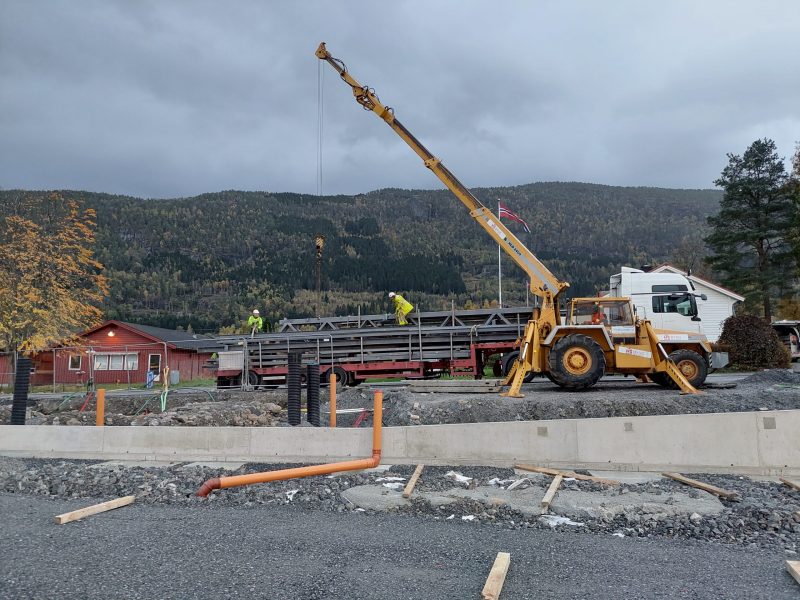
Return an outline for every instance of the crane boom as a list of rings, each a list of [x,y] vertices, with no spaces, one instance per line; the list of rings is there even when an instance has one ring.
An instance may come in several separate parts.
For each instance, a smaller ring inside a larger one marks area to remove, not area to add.
[[[528,276],[532,293],[545,299],[545,304],[551,304],[563,290],[569,287],[568,283],[558,280],[509,229],[505,227],[497,216],[477,199],[418,139],[395,118],[393,110],[382,104],[372,89],[361,84],[350,75],[342,61],[331,56],[323,42],[319,45],[315,56],[331,65],[345,82],[351,87],[356,101],[366,110],[372,111],[390,126],[423,161],[423,162],[468,209],[472,218],[488,233]]]

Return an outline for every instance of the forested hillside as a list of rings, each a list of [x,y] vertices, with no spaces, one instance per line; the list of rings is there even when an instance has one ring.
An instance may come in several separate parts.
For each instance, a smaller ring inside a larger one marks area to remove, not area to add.
[[[256,306],[272,321],[285,316],[356,313],[387,312],[386,291],[399,290],[424,309],[480,305],[497,299],[497,247],[448,191],[384,189],[353,197],[229,191],[179,199],[154,200],[81,192],[62,192],[97,210],[97,257],[106,267],[112,293],[104,308],[106,316],[167,327],[190,326],[196,331],[212,331],[237,323]],[[486,205],[496,210],[498,199],[527,220],[533,233],[526,235],[517,223],[506,222],[557,276],[572,283],[571,295],[590,295],[607,285],[608,277],[624,264],[636,266],[674,258],[679,247],[691,248],[708,215],[716,212],[721,193],[710,190],[679,190],[613,187],[578,183],[538,183],[523,186],[474,190]],[[504,304],[525,303],[523,274],[508,258],[503,259]],[[314,235],[326,235],[322,272],[322,299],[315,294]],[[0,191],[3,211],[9,210],[20,191]]]

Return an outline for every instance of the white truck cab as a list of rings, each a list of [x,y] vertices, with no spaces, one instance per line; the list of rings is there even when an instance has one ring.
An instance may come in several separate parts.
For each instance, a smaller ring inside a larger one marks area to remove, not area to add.
[[[703,333],[697,303],[708,300],[705,295],[697,293],[691,281],[684,275],[671,272],[649,272],[629,267],[622,267],[621,272],[610,277],[610,297],[630,297],[638,317],[649,319],[655,329]]]

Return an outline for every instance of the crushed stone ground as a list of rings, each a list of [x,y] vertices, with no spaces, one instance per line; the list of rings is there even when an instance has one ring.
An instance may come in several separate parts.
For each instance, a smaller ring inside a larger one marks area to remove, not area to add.
[[[194,494],[205,480],[222,475],[241,474],[297,466],[246,464],[233,471],[201,465],[178,464],[155,466],[130,466],[114,462],[0,458],[0,493],[30,495],[56,499],[104,498],[135,494],[137,503],[178,505],[191,509],[213,506],[260,506],[295,505],[312,511],[343,512],[393,512],[440,521],[466,522],[513,529],[538,528],[644,538],[662,537],[698,540],[783,551],[789,558],[797,555],[800,538],[800,494],[785,485],[736,476],[699,474],[690,476],[739,493],[741,502],[728,502],[668,479],[609,487],[592,482],[564,481],[559,491],[565,496],[586,494],[595,498],[594,508],[604,504],[614,510],[579,511],[572,505],[560,508],[558,494],[548,517],[542,517],[535,510],[523,511],[497,497],[514,482],[524,477],[525,483],[508,492],[537,505],[549,483],[549,477],[517,474],[513,469],[490,467],[426,467],[410,500],[396,501],[415,466],[392,466],[385,469],[299,479],[227,489],[212,493],[206,500]],[[349,497],[348,490],[362,488],[381,489],[394,498],[379,510],[360,506]],[[671,512],[641,498],[665,498],[661,505],[677,507]],[[491,490],[487,498],[469,491]]]

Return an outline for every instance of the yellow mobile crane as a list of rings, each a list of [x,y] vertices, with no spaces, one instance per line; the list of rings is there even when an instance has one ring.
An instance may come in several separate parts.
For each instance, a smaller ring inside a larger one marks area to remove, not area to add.
[[[525,377],[532,373],[541,373],[560,386],[571,389],[585,389],[595,384],[605,373],[631,374],[646,382],[650,376],[653,381],[670,384],[684,393],[698,393],[692,382],[697,385],[704,380],[711,360],[711,346],[703,336],[682,332],[666,332],[662,334],[663,342],[648,320],[636,318],[629,298],[578,298],[571,301],[565,324],[561,324],[558,297],[570,284],[556,278],[494,214],[485,206],[418,140],[396,118],[392,109],[382,104],[372,88],[362,85],[350,75],[344,63],[330,54],[323,41],[316,51],[316,56],[330,64],[350,87],[358,104],[377,115],[391,127],[423,161],[423,162],[466,207],[472,217],[528,275],[531,291],[540,301],[527,324],[520,345],[519,356],[503,384],[511,387],[504,395],[521,398],[520,389]],[[679,359],[678,365],[670,359],[665,343]]]

